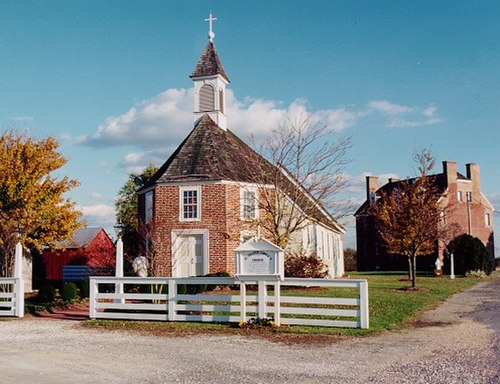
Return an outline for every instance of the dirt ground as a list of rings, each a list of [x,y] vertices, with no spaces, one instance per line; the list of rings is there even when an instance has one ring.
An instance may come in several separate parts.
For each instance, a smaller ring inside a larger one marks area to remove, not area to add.
[[[306,343],[302,341],[288,344],[238,334],[216,335],[184,334],[179,338],[167,333],[159,335],[146,335],[126,332],[82,328],[78,320],[74,321],[57,321],[49,318],[0,321],[0,383],[198,383],[449,383],[500,383],[500,277],[493,281],[485,282],[454,296],[437,308],[425,314],[414,328],[365,338],[331,339],[325,337],[321,342]]]

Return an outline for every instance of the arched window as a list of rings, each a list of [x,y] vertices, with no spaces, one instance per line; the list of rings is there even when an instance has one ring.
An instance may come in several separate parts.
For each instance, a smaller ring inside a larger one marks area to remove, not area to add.
[[[214,111],[215,107],[214,102],[214,88],[209,84],[205,84],[200,88],[199,95],[200,112],[209,112]]]

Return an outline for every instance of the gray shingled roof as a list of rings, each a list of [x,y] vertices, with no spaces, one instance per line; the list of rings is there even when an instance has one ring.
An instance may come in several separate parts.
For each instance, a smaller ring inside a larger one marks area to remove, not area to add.
[[[83,248],[87,246],[97,235],[101,230],[103,228],[82,228],[74,231],[72,239],[66,241],[60,242],[54,245],[55,248],[62,248],[66,249],[79,248]]]
[[[145,185],[142,190],[150,188],[157,184],[166,183],[192,181],[218,181],[222,180],[263,184],[273,184],[262,179],[269,175],[273,177],[281,175],[279,182],[283,189],[292,191],[296,189],[291,181],[281,173],[277,173],[275,167],[230,131],[221,129],[206,113],[196,124],[194,128],[185,140],[181,143],[177,149]],[[314,199],[305,193],[297,201],[298,205],[311,217],[328,226],[342,230],[329,214],[319,208],[319,203],[311,204]]]
[[[214,46],[213,42],[209,42],[206,46],[202,54],[190,76],[191,78],[207,76],[220,75],[226,79],[229,83],[229,79],[225,72]]]

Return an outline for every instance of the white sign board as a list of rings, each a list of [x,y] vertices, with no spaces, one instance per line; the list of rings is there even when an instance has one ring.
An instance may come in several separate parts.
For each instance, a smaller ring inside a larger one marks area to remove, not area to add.
[[[262,251],[254,251],[247,253],[248,252],[243,253],[241,260],[241,274],[248,275],[271,275],[276,273],[275,268],[275,254]]]
[[[260,239],[251,239],[238,247],[236,250],[236,276],[276,276],[283,280],[284,277],[284,253],[282,249],[271,243],[266,240]]]

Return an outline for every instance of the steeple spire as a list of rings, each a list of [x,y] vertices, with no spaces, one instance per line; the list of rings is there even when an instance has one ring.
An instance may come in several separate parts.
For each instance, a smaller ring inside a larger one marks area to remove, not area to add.
[[[225,88],[229,81],[227,74],[225,72],[214,46],[213,41],[215,35],[212,28],[212,22],[218,19],[212,16],[210,11],[209,18],[204,20],[209,22],[208,42],[202,54],[190,76],[194,83],[194,118],[195,122],[205,114],[208,114],[220,128],[226,130],[227,128],[225,109]]]

